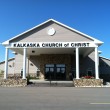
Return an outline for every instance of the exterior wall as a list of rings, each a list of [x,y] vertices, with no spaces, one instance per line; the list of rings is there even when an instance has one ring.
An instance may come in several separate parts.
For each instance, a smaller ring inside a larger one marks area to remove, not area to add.
[[[25,34],[20,37],[15,39],[10,42],[10,43],[15,42],[60,42],[58,41],[63,42],[71,42],[86,41],[94,41],[90,39],[77,33],[72,31],[57,24],[52,22],[50,22],[46,24]],[[47,31],[49,27],[51,27],[55,28],[56,32],[55,35],[51,36],[50,37],[47,33]]]
[[[66,64],[66,74],[67,72],[66,76],[68,80],[69,76],[69,73],[76,69],[76,64],[75,55],[71,54],[42,54],[38,56],[30,56],[28,61],[28,58],[27,61],[27,74],[30,73],[28,74],[33,75],[37,74],[37,70],[40,70],[40,74],[44,75],[45,73],[45,64]],[[95,61],[94,63],[95,59],[94,59],[95,57],[94,52],[93,52],[84,58],[80,55],[79,65],[80,73],[80,77],[85,76],[83,75],[87,75],[87,70],[91,68],[92,70],[93,75],[95,76]],[[16,61],[15,68],[15,73],[20,74],[21,70],[23,66],[23,56],[19,54],[14,58],[16,58],[15,61]],[[75,73],[74,76],[75,78]]]
[[[29,74],[33,75],[31,74],[35,75],[34,74],[36,75],[38,70],[40,70],[40,58],[41,60],[40,56],[30,56],[29,61],[29,67],[28,65],[29,69]]]
[[[80,73],[83,75],[87,75],[87,70],[90,69],[92,70],[93,76],[95,76],[95,53],[93,52],[91,53],[87,56],[85,58],[81,58],[80,61]]]
[[[99,61],[100,63],[100,74],[110,74],[110,60],[100,57]]]
[[[29,61],[27,59],[27,74],[30,73],[28,74],[33,75],[37,73],[37,70],[40,70],[40,74],[44,75],[45,73],[44,68],[45,70],[45,64],[66,64],[66,68],[67,78],[68,79],[71,68],[71,55],[65,54],[55,54],[57,55],[53,54],[47,54],[49,55],[45,54],[45,55],[43,54],[39,56],[30,56]],[[15,72],[16,74],[20,74],[21,70],[23,66],[23,56],[19,54],[17,54],[15,58],[15,63],[16,61],[15,66]]]
[[[13,59],[8,61],[8,74],[14,74],[15,63],[15,59],[13,57]],[[4,71],[5,63],[6,62],[2,62],[1,64],[0,62],[0,70]]]
[[[21,76],[21,71],[23,68],[23,55],[19,54],[16,54],[15,57],[15,74],[20,74]],[[27,61],[27,68],[26,66],[27,70],[26,73],[28,73],[28,58]]]
[[[41,72],[45,74],[44,70],[45,64],[65,64],[66,66],[66,78],[69,79],[69,75],[71,67],[71,55],[66,54],[62,55],[64,54],[58,54],[54,55],[53,53],[53,55],[51,54],[49,55],[41,55],[41,62],[40,69],[41,67]]]
[[[105,82],[106,81],[110,81],[110,60],[102,57],[100,57],[99,60],[100,63],[99,64],[100,69],[99,67],[100,74],[100,78],[103,78]]]
[[[43,76],[45,73],[44,68],[45,70],[45,64],[66,64],[66,74],[67,72],[66,76],[67,80],[69,77],[69,73],[72,72],[72,69],[76,70],[76,64],[75,55],[71,54],[41,54],[43,55],[35,56],[30,56],[28,60],[27,58],[27,69],[26,73],[28,74],[28,73],[32,75],[36,75],[37,74],[37,70],[40,70],[40,72]],[[87,70],[90,69],[91,69],[94,76],[95,76],[95,58],[94,51],[87,56],[83,58],[80,54],[79,66],[80,72],[80,77],[87,75]],[[23,55],[17,54],[16,56],[15,54],[15,59],[9,60],[8,65],[8,74],[21,74],[21,70],[23,67]],[[102,57],[99,57],[99,70],[100,78],[102,78],[108,81],[110,80],[110,60]],[[4,71],[5,62],[1,62],[0,65],[0,70],[3,70]]]
[[[39,62],[40,58],[39,56],[31,56],[28,58],[27,59],[26,72],[27,76],[28,74],[35,75],[37,71],[37,69],[41,68],[40,67],[40,60]],[[15,57],[15,74],[17,74],[21,75],[21,71],[23,68],[23,55],[19,54],[16,54]]]
[[[67,75],[66,73],[67,80],[68,79],[71,66],[71,55],[65,54],[43,54],[39,56],[30,56],[30,57],[29,61],[30,59],[29,64],[29,73],[31,74],[36,73],[37,69],[39,69],[41,74],[45,75],[43,74],[45,74],[45,69],[44,71],[45,67],[45,64],[66,64],[66,71]],[[34,65],[31,65],[32,64]]]
[[[15,57],[15,74],[20,74],[21,72],[22,67],[23,69],[23,56],[19,54],[16,54]]]

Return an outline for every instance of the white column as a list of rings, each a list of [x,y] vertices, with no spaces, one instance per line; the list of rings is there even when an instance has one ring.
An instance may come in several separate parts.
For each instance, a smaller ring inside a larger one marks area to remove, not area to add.
[[[95,78],[98,79],[99,79],[99,60],[98,51],[98,47],[95,47]]]
[[[24,48],[23,53],[24,53],[23,58],[23,72],[22,79],[26,79],[26,48]]]
[[[79,48],[76,47],[76,79],[79,79]]]
[[[6,48],[5,53],[5,64],[4,75],[4,79],[7,79],[8,71],[8,54],[9,50],[10,49]]]

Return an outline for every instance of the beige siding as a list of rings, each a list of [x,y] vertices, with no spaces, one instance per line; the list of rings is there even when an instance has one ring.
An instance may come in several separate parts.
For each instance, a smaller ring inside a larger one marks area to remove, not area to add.
[[[23,55],[20,54],[16,54],[15,57],[15,74],[21,74],[21,70],[23,69]],[[28,65],[29,61],[27,57],[26,65],[27,63],[26,67],[26,71],[27,75],[29,72],[28,73],[29,69]]]
[[[110,60],[102,57],[101,56],[99,60],[100,62],[100,72],[101,74],[110,75]],[[110,76],[109,77],[110,79]]]
[[[32,30],[32,31],[27,33],[24,35],[20,36],[20,37],[15,39],[11,41],[11,43],[14,42],[71,42],[86,41],[92,41],[92,40],[88,38],[77,33],[70,30],[55,23],[50,22],[36,29]],[[49,27],[53,27],[56,31],[55,35],[51,36],[50,37],[47,33],[47,31]]]
[[[106,67],[107,65],[110,66],[110,60],[106,59],[107,58],[100,57],[100,61],[101,59],[104,63],[105,61]]]
[[[37,71],[37,67],[39,69],[40,62],[39,61],[39,56],[31,56],[31,57],[27,59],[27,64],[26,71],[27,75],[28,73],[33,74],[35,74]],[[15,72],[16,74],[20,74],[21,73],[21,69],[23,69],[23,55],[19,54],[18,53],[15,57]]]
[[[15,56],[15,72],[16,74],[20,74],[22,69],[23,69],[23,55],[19,54],[18,54],[16,55]],[[27,67],[26,73],[28,73],[28,58],[27,60],[27,64],[26,69]]]
[[[15,72],[16,74],[21,72],[21,70],[23,67],[23,56],[19,54],[18,54],[16,55],[15,56]]]
[[[39,68],[40,71],[40,56],[31,56],[29,59],[29,73],[36,73]]]
[[[12,60],[8,62],[8,74],[14,74],[15,61],[16,60]],[[4,72],[5,62],[2,63],[0,63],[0,70],[3,70]]]
[[[5,62],[3,63],[1,63],[0,66],[0,70],[4,71]]]
[[[93,52],[89,54],[89,55],[84,58],[80,59],[80,74],[82,74],[86,75],[87,74],[87,70],[90,69],[92,69],[92,73],[95,75],[95,57],[94,50]]]

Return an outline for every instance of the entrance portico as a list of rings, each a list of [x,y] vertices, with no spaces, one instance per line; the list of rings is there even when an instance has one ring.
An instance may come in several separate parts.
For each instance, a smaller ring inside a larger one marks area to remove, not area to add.
[[[99,47],[102,43],[102,42],[98,40],[86,35],[67,26],[54,20],[50,19],[42,24],[29,30],[3,43],[3,44],[6,48],[5,59],[5,68],[4,79],[7,79],[8,71],[8,49],[10,49],[21,55],[22,55],[22,65],[23,73],[22,78],[24,79],[26,78],[27,66],[27,58],[29,58],[32,56],[51,55],[62,55],[67,54],[75,57],[75,63],[72,63],[68,66],[71,66],[71,69],[68,69],[68,75],[71,71],[72,73],[72,68],[75,68],[76,72],[75,75],[76,77],[74,78],[79,79],[80,77],[80,73],[82,73],[82,68],[79,66],[83,66],[79,63],[81,62],[81,58],[84,59],[89,56],[92,52],[94,52],[94,56],[93,57],[95,64],[93,68],[95,68],[95,78],[98,79],[99,79],[99,70],[98,65],[99,67],[98,50],[98,45]],[[48,33],[41,32],[44,34],[41,35],[40,30],[41,31],[45,30],[45,27],[47,31],[48,29]],[[64,32],[68,30],[68,36],[67,33],[61,35],[60,31]],[[35,66],[40,65],[42,65],[42,64],[36,64],[38,63],[34,61],[32,63],[34,64],[35,62]],[[66,63],[62,63],[63,61],[63,60],[59,63],[58,64],[65,64]],[[43,64],[43,65],[42,67],[43,67],[47,64]],[[56,64],[56,63],[53,62],[53,64]],[[73,62],[72,59],[71,62]],[[46,63],[49,64],[49,62]],[[46,28],[45,26],[46,24]],[[63,26],[63,30],[62,28]],[[60,37],[59,35],[60,33]],[[71,37],[70,35],[71,33]],[[40,34],[41,36],[40,38]],[[66,38],[65,36],[66,34]],[[79,36],[79,40],[78,38]],[[37,66],[36,68],[38,68]],[[86,68],[85,66],[84,68]],[[39,68],[41,69],[43,68]],[[44,72],[43,74],[45,74]],[[36,34],[37,33],[39,34]],[[45,37],[42,37],[43,36]],[[84,61],[83,62],[84,64]],[[51,63],[52,65],[52,62]]]
[[[95,61],[95,70],[96,70],[95,74],[95,78],[98,79],[99,79],[98,65],[97,60],[98,62],[98,52],[97,47],[93,48],[95,47],[86,47],[84,48],[78,47],[74,48],[11,48],[12,51],[12,49],[18,53],[18,52],[24,56],[22,56],[23,58],[23,73],[22,78],[25,79],[26,77],[26,68],[27,70],[26,66],[27,68],[26,64],[27,58],[30,58],[32,56],[37,56],[42,54],[49,55],[59,55],[59,54],[63,56],[63,54],[67,54],[75,57],[76,61],[73,62],[76,62],[76,67],[74,64],[74,68],[76,68],[76,75],[75,73],[76,79],[79,79],[80,77],[79,78],[80,74],[80,64],[79,66],[80,62],[79,58],[80,54],[84,59],[88,54],[86,53],[89,53],[94,50],[93,49],[95,50],[95,57],[94,55]],[[8,57],[8,48],[6,48],[6,57],[5,70],[4,79],[6,79],[8,74],[8,59],[7,61]],[[71,70],[67,71],[69,72],[70,71],[71,73]],[[64,59],[65,61],[65,58]]]

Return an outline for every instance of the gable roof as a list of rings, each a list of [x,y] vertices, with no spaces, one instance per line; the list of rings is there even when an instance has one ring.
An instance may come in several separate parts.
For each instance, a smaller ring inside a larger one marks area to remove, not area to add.
[[[14,37],[13,37],[10,39],[2,43],[2,45],[5,45],[3,46],[8,45],[9,45],[9,43],[10,41],[15,39],[33,30],[47,23],[52,21],[57,24],[58,24],[72,31],[84,36],[89,39],[93,40],[96,44],[101,45],[103,42],[90,36],[79,31],[64,24],[53,19],[50,19],[46,21],[28,30]]]
[[[99,56],[99,58],[104,59],[110,61],[110,59],[102,56]]]

